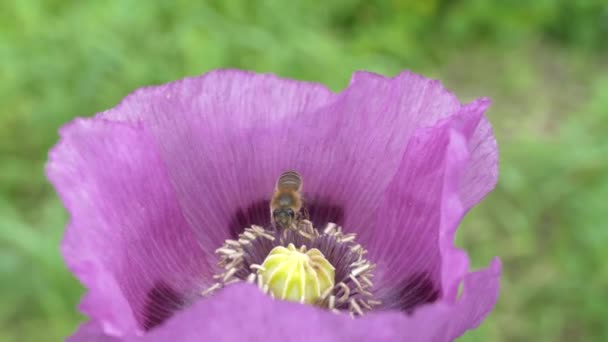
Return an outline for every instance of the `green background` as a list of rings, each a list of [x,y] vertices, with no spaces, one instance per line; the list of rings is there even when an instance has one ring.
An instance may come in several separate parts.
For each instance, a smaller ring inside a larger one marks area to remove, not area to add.
[[[500,179],[496,190],[467,216],[458,233],[458,244],[469,250],[475,267],[483,266],[496,254],[505,262],[500,303],[478,330],[467,333],[461,341],[608,341],[608,220],[608,89],[608,5],[604,0],[469,1],[366,1],[362,0],[312,1],[54,1],[1,1],[0,7],[0,341],[63,340],[83,318],[74,309],[84,290],[64,267],[58,248],[67,216],[42,171],[48,149],[58,140],[56,129],[76,116],[88,116],[113,106],[139,86],[163,83],[217,68],[232,67],[279,74],[284,77],[323,82],[336,91],[345,87],[353,70],[364,69],[392,76],[404,68],[441,80],[465,102],[483,95],[494,99],[489,113],[500,147]]]

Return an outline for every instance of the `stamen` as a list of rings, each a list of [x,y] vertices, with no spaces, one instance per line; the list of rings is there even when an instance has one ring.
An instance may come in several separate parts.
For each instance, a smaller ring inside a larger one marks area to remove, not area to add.
[[[248,274],[250,275],[248,276],[246,281],[251,284],[253,284],[256,280],[256,276],[258,276],[254,273],[250,273],[252,274]]]
[[[309,220],[301,219],[291,228],[278,231],[254,225],[244,230],[237,240],[226,240],[224,244],[215,251],[218,256],[218,265],[223,271],[213,276],[216,282],[200,294],[204,296],[209,296],[227,285],[241,281],[257,285],[260,291],[274,298],[316,305],[336,313],[348,311],[351,317],[360,316],[381,304],[371,291],[374,265],[363,256],[368,252],[356,241],[356,233],[344,234],[340,226],[330,223],[320,233]],[[275,253],[277,249],[284,253]]]
[[[362,286],[358,279],[352,274],[349,275],[349,279],[351,279],[356,285],[358,289],[363,290],[362,287]]]
[[[224,248],[219,248],[214,252],[220,254],[229,255],[239,253],[235,250],[231,249],[223,247]]]
[[[372,306],[371,306],[365,301],[360,301],[359,304],[368,311],[373,309]]]
[[[362,289],[356,289],[355,292],[356,293],[364,295],[368,297],[372,297],[373,295],[372,293],[366,290]]]
[[[382,304],[382,301],[370,299],[370,300],[367,301],[368,304],[373,306],[377,306]]]
[[[320,300],[324,300],[325,299],[332,293],[333,289],[334,288],[329,288],[321,294],[320,299]]]
[[[367,277],[367,275],[361,275],[363,276],[359,277],[367,286],[371,288],[373,285],[373,284]]]
[[[256,237],[255,235],[248,231],[246,231],[242,234],[250,240],[254,240]]]
[[[354,253],[356,253],[362,250],[362,247],[360,245],[356,245],[352,247],[351,246],[351,251]]]
[[[350,289],[345,283],[341,282],[340,283],[336,285],[341,289],[342,289],[342,294],[338,299],[338,301],[343,303],[347,301],[350,294]]]
[[[227,239],[226,241],[225,239],[225,244],[231,246],[240,248],[241,246],[241,245],[238,241],[232,240]]]
[[[275,237],[265,232],[262,228],[258,226],[254,226],[253,228],[258,236],[260,236],[267,239],[271,241],[275,241]]]
[[[333,295],[332,294],[329,298],[329,303],[328,305],[329,309],[334,309],[335,307],[336,297]]]
[[[240,282],[241,280],[237,278],[233,278],[231,279],[226,282],[224,282],[224,286],[225,286],[235,283]]]
[[[299,234],[308,239],[313,239],[314,237],[314,236],[307,233],[303,231],[299,230],[298,229],[298,234]]]
[[[347,242],[351,242],[355,240],[356,236],[356,234],[352,233],[351,234],[345,235],[342,238],[341,236],[340,242],[344,243]]]
[[[357,300],[353,298],[349,301],[350,303],[350,308],[352,308],[355,312],[361,316],[362,314],[363,316],[363,310],[362,312],[361,308],[357,302]]]
[[[225,274],[223,278],[223,281],[226,282],[237,272],[237,269],[233,267],[234,268],[230,268]]]
[[[323,233],[327,235],[331,235],[336,231],[337,225],[333,223],[328,223]]]
[[[201,293],[202,296],[207,296],[211,294],[222,287],[222,284],[218,283],[216,283]]]
[[[258,271],[266,271],[266,268],[264,266],[256,264],[252,264],[251,266],[250,264],[250,269],[252,269]]]
[[[351,275],[356,277],[357,276],[366,271],[370,268],[370,265],[368,264],[361,266],[352,271],[351,270]]]

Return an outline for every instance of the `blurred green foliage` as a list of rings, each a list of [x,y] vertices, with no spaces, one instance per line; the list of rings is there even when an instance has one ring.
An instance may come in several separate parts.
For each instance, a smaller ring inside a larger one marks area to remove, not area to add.
[[[67,215],[42,173],[47,151],[57,140],[56,129],[76,116],[86,116],[111,107],[137,87],[170,81],[225,66],[274,73],[285,77],[323,82],[335,90],[345,87],[353,70],[362,69],[390,75],[407,68],[443,81],[463,99],[489,95],[495,102],[488,114],[495,127],[501,153],[500,180],[497,189],[465,219],[457,241],[471,253],[475,267],[483,266],[493,255],[500,255],[505,263],[501,297],[497,307],[480,328],[465,335],[461,341],[608,341],[608,263],[608,226],[605,216],[608,197],[608,41],[608,2],[601,0],[547,0],[527,1],[445,0],[423,1],[411,0],[375,2],[361,0],[309,1],[105,1],[22,0],[0,2],[0,252],[0,341],[60,340],[70,333],[81,318],[74,309],[84,290],[65,269],[58,248]]]

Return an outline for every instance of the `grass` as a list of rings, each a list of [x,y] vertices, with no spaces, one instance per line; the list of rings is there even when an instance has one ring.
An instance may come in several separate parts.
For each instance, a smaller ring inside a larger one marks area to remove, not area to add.
[[[602,37],[607,31],[601,20],[608,10],[600,1],[563,2],[546,0],[518,6],[481,1],[442,2],[391,1],[375,7],[364,1],[295,2],[291,7],[280,1],[263,1],[255,6],[246,1],[166,2],[107,1],[103,2],[25,1],[0,3],[0,99],[3,109],[0,113],[0,302],[0,341],[60,340],[70,333],[81,318],[75,309],[83,290],[64,267],[58,248],[67,216],[42,172],[48,149],[57,141],[56,129],[76,116],[87,116],[113,106],[136,87],[166,82],[221,67],[242,68],[328,84],[334,91],[345,87],[353,70],[362,69],[390,75],[407,68],[442,80],[463,99],[489,95],[494,103],[488,114],[494,126],[501,153],[500,178],[497,189],[465,218],[457,242],[469,251],[477,268],[497,254],[505,261],[501,297],[496,309],[478,330],[467,333],[461,341],[608,341],[608,330],[604,323],[608,310],[602,301],[608,288],[608,254],[604,246],[608,243],[608,228],[603,213],[608,195],[608,142],[604,137],[608,129],[608,68]]]

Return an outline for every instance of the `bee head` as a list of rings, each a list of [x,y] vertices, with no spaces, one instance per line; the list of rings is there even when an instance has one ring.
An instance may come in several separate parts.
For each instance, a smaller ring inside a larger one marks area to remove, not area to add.
[[[292,223],[295,219],[295,213],[293,209],[291,208],[280,208],[273,210],[273,213],[272,213],[274,221],[275,222],[280,226],[285,229],[290,228],[292,224]]]

